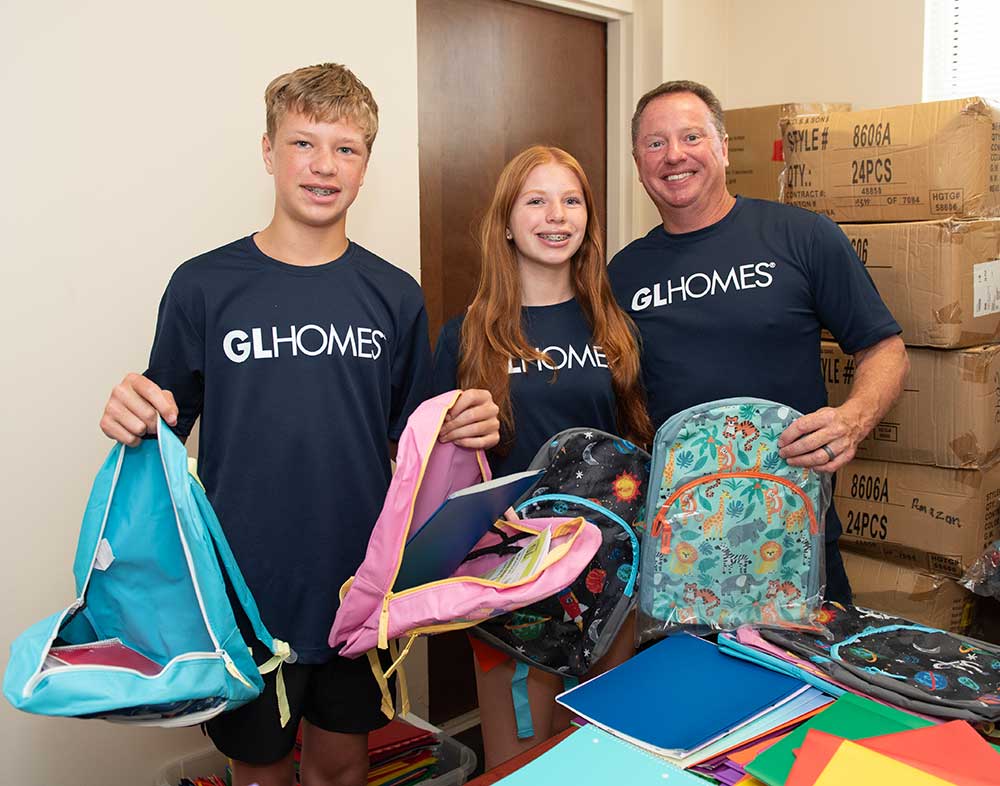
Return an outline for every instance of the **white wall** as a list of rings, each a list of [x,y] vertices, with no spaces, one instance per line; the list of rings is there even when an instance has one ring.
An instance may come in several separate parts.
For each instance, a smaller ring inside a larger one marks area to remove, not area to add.
[[[346,62],[372,89],[380,104],[382,125],[365,185],[349,221],[349,235],[416,275],[419,271],[415,2],[408,0],[251,5],[237,0],[181,1],[158,5],[112,0],[86,4],[60,0],[53,3],[4,3],[0,15],[0,89],[5,109],[0,134],[4,171],[0,234],[4,239],[0,316],[6,368],[1,389],[4,548],[0,552],[0,659],[5,665],[9,642],[24,628],[72,601],[71,561],[81,516],[93,476],[111,445],[96,427],[110,388],[128,371],[144,369],[160,294],[172,270],[184,259],[264,226],[271,216],[272,188],[260,160],[264,89],[271,77],[305,64],[325,61]],[[17,713],[4,700],[0,704],[0,782],[30,786],[145,786],[164,761],[211,744],[196,730],[127,729],[96,721],[51,720]]]

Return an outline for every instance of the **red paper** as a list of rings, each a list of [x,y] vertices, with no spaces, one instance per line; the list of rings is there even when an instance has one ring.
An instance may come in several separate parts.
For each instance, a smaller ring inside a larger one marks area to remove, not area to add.
[[[114,638],[85,644],[53,647],[49,650],[47,664],[50,668],[62,665],[95,665],[125,668],[135,670],[146,676],[153,676],[160,673],[162,666],[124,644],[118,638]]]
[[[857,740],[857,744],[960,786],[995,786],[1000,772],[1000,755],[965,721],[952,721],[943,724]],[[843,741],[841,737],[810,729],[797,754],[795,762],[785,786],[811,786],[820,775]]]

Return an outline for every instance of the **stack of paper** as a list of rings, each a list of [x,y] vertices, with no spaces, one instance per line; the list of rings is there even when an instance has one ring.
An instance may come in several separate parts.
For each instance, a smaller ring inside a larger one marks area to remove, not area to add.
[[[852,740],[933,726],[932,722],[901,710],[849,693],[844,695],[822,712],[816,715],[789,735],[762,752],[746,766],[746,771],[769,786],[783,786],[795,762],[795,750],[802,745],[808,731],[812,728]]]
[[[786,782],[787,786],[808,786],[817,785],[903,783],[910,784],[958,784],[962,786],[984,786],[1000,782],[1000,755],[964,721],[954,721],[940,725],[863,739],[854,742],[813,729],[809,730],[801,746],[796,753],[796,759]]]
[[[677,634],[654,645],[623,664],[559,696],[557,701],[592,723],[681,767],[689,767],[795,722],[827,704],[830,699],[801,681],[747,662],[722,655],[714,644],[687,634]]]

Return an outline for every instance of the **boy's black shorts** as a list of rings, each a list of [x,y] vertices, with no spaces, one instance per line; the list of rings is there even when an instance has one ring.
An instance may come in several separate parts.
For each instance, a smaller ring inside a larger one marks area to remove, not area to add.
[[[265,765],[279,761],[293,750],[300,719],[304,718],[320,729],[338,733],[363,734],[386,725],[390,721],[381,711],[382,695],[367,657],[363,656],[354,660],[336,656],[326,664],[283,664],[282,669],[291,715],[290,721],[285,727],[281,726],[275,689],[276,671],[263,675],[265,687],[261,696],[236,710],[219,715],[205,724],[207,733],[220,752],[235,760],[255,765]],[[389,681],[391,696],[395,696],[394,675]],[[383,658],[383,669],[390,664]]]

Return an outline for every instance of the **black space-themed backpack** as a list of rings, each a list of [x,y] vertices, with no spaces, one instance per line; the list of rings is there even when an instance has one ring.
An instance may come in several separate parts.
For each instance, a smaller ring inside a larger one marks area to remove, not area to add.
[[[524,680],[529,666],[567,677],[580,677],[607,652],[634,603],[639,559],[639,540],[650,461],[649,454],[626,440],[596,429],[574,428],[558,433],[540,449],[528,468],[546,470],[536,484],[515,507],[519,516],[526,519],[556,516],[581,516],[601,529],[602,544],[592,561],[573,584],[562,592],[527,607],[480,623],[472,632],[486,642],[514,656],[520,662],[514,688],[516,696],[518,679]],[[503,546],[513,552],[519,548],[512,540]]]
[[[758,632],[765,640],[812,662],[834,679],[847,687],[912,711],[941,718],[953,718],[976,722],[1000,723],[1000,647],[915,623],[880,611],[825,602],[819,616],[829,632],[827,637],[796,630],[763,628]]]

